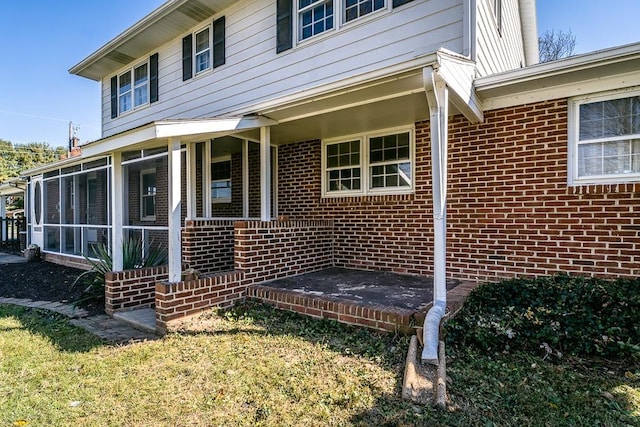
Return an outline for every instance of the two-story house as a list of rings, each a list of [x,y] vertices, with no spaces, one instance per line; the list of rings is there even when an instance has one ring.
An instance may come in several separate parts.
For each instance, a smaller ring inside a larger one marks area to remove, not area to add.
[[[640,262],[637,212],[640,172],[640,106],[637,44],[537,66],[536,0],[170,0],[70,69],[71,73],[102,83],[102,139],[83,145],[82,156],[29,171],[29,237],[52,262],[80,263],[96,241],[111,245],[115,272],[107,277],[107,312],[154,305],[159,331],[172,321],[215,305],[227,306],[253,292],[250,285],[333,266],[435,277],[435,300],[444,301],[445,276],[477,281],[565,272],[605,275],[638,275]],[[122,239],[142,239],[146,245],[167,245],[169,267],[122,273]],[[185,269],[198,271],[200,278],[182,281]],[[331,309],[314,306],[306,312],[318,316]],[[368,326],[391,328],[379,319]]]

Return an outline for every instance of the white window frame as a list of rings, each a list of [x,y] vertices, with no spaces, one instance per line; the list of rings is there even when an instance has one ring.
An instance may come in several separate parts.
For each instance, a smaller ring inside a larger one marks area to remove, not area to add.
[[[222,156],[220,157],[211,158],[211,165],[210,174],[212,174],[213,169],[213,165],[216,163],[230,162],[232,169],[233,165],[231,156]],[[232,202],[232,196],[224,198],[215,198],[211,193],[211,204],[227,204]],[[229,188],[232,189],[232,170],[230,170],[230,174],[229,179],[219,180],[213,180],[211,175],[209,178],[210,191],[212,191],[213,184],[219,182],[229,182]]]
[[[126,114],[145,106],[149,105],[150,91],[150,76],[149,74],[150,70],[149,61],[145,61],[137,64],[119,73],[117,81],[118,105],[118,115]],[[135,74],[135,70],[143,66],[146,66],[146,77],[143,83],[136,85]],[[146,87],[145,92],[146,94],[144,103],[136,103],[136,89]],[[128,90],[124,92],[121,92],[121,80],[124,75],[128,75],[130,80],[130,86]],[[128,109],[123,109],[122,98],[126,96],[128,95],[130,104]]]
[[[211,24],[201,28],[193,33],[192,41],[193,59],[192,58],[194,75],[196,76],[211,70],[213,65],[213,53],[212,49],[213,45],[213,29]],[[208,31],[208,44],[207,48],[200,51],[197,50],[197,36],[205,31]],[[203,53],[208,53],[208,66],[198,71],[198,64],[197,57]]]
[[[294,0],[294,32],[296,36],[297,45],[332,34],[344,27],[358,24],[370,19],[374,19],[382,13],[389,12],[392,10],[392,0],[384,0],[384,6],[378,10],[374,10],[364,15],[358,17],[347,22],[346,19],[346,0],[330,0],[333,4],[333,28],[328,29],[319,33],[310,36],[306,38],[302,38],[302,13],[314,7],[314,4],[301,8],[299,6],[299,0]],[[319,5],[325,1],[316,0]]]
[[[580,106],[584,104],[627,98],[636,96],[640,96],[640,87],[631,89],[587,95],[579,97],[571,98],[569,102],[568,147],[568,184],[573,186],[593,184],[605,184],[635,182],[640,182],[640,173],[609,174],[599,175],[593,175],[582,177],[578,176],[579,170],[579,156],[578,147],[582,144],[622,140],[640,139],[640,134],[634,134],[624,135],[620,137],[606,137],[583,141],[579,141],[580,133]]]
[[[414,126],[403,126],[341,137],[321,140],[322,151],[321,155],[322,171],[321,183],[322,187],[322,197],[366,196],[367,195],[386,195],[411,194],[415,192],[415,130]],[[409,133],[409,159],[411,170],[410,185],[407,187],[394,187],[372,188],[371,183],[371,174],[370,170],[372,165],[369,156],[370,140],[376,137],[400,134],[403,133]],[[361,183],[361,188],[357,190],[331,191],[328,190],[327,146],[334,144],[346,142],[360,140],[360,165],[361,171],[360,175]]]
[[[157,171],[154,167],[150,169],[144,169],[140,171],[140,217],[141,221],[156,221],[155,202],[157,200]],[[144,175],[156,175],[156,191],[152,194],[146,194],[144,186]],[[145,215],[145,206],[144,202],[146,197],[154,197],[154,215]]]

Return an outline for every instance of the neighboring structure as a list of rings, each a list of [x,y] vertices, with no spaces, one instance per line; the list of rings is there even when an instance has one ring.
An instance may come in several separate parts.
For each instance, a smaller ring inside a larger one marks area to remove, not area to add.
[[[170,322],[213,305],[227,305],[245,297],[248,285],[331,266],[435,276],[437,300],[443,300],[444,276],[481,281],[521,275],[533,276],[563,272],[609,276],[640,275],[640,200],[640,45],[625,46],[537,66],[535,0],[303,0],[293,1],[171,0],[69,70],[102,83],[103,138],[82,147],[82,156],[29,171],[30,242],[42,246],[46,259],[79,265],[97,241],[112,245],[115,271],[122,269],[121,241],[129,236],[169,247],[168,267],[117,273],[108,276],[107,311],[155,305],[159,330],[164,330]],[[202,276],[182,282],[186,269]]]

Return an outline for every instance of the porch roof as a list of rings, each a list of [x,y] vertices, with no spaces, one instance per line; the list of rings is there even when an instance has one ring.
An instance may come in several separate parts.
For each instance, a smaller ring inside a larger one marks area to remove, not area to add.
[[[171,138],[178,138],[183,142],[198,141],[258,129],[264,126],[276,125],[277,121],[261,116],[254,115],[238,117],[221,117],[194,119],[176,119],[155,121],[142,126],[94,141],[82,146],[83,156],[93,156],[148,144],[157,141],[166,141]]]
[[[18,178],[0,183],[0,196],[7,196],[21,194],[25,191],[25,182]]]

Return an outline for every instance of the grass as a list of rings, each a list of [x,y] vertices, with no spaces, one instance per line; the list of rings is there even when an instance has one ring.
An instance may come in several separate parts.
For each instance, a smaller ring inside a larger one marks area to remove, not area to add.
[[[416,406],[398,399],[409,339],[371,332],[326,321],[317,321],[250,303],[223,314],[209,313],[181,333],[173,333],[157,341],[110,347],[73,326],[60,316],[41,311],[0,305],[0,425],[197,425],[246,426],[443,425],[640,425],[640,368],[636,362],[614,365],[606,361],[565,360],[557,361],[523,353],[486,355],[473,350],[452,350],[448,368],[451,403],[448,411]]]

